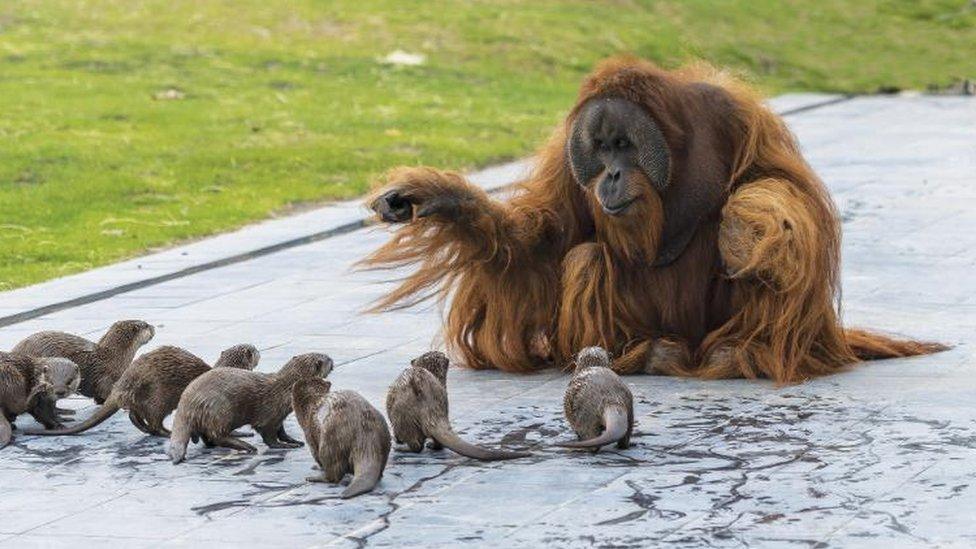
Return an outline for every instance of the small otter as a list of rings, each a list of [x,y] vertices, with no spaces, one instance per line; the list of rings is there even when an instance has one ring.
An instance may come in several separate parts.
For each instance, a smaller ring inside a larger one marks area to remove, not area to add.
[[[131,363],[137,350],[155,336],[154,328],[146,322],[137,320],[118,321],[111,326],[105,335],[96,343],[75,335],[59,332],[42,332],[29,336],[14,347],[13,352],[36,357],[62,357],[75,362],[81,370],[81,380],[78,392],[87,397],[93,398],[97,404],[103,404],[110,395],[113,385]]]
[[[564,409],[567,420],[580,440],[563,442],[560,446],[574,448],[590,448],[597,452],[602,446],[616,442],[619,449],[628,449],[633,425],[633,398],[631,392],[616,373],[610,369],[610,355],[601,347],[586,347],[578,353],[575,360],[575,369],[564,397]]]
[[[411,361],[410,366],[403,371],[389,388],[386,401],[387,416],[390,420],[397,443],[405,443],[412,452],[421,452],[427,439],[433,439],[433,448],[438,449],[445,446],[464,456],[485,461],[505,460],[526,457],[532,455],[525,452],[512,452],[488,449],[468,443],[460,438],[450,426],[446,382],[449,360],[442,352],[428,352]]]
[[[231,435],[233,430],[244,425],[250,425],[270,448],[294,448],[304,445],[286,434],[282,423],[292,410],[291,388],[297,381],[317,377],[324,378],[332,371],[334,361],[325,354],[309,353],[293,357],[277,374],[266,374],[231,368],[214,368],[192,381],[181,396],[173,422],[169,453],[174,465],[183,462],[191,438],[199,437],[209,446],[220,446],[255,453],[257,448]]]
[[[183,349],[171,346],[163,346],[141,356],[134,360],[117,381],[105,403],[85,421],[65,429],[24,432],[30,435],[72,435],[81,433],[102,423],[121,409],[128,410],[130,421],[140,430],[152,436],[168,437],[171,433],[163,426],[163,421],[177,406],[182,393],[193,380],[211,369],[202,359]],[[227,349],[222,352],[215,366],[254,370],[260,359],[260,353],[253,345],[241,344]]]
[[[48,370],[47,378],[52,387],[52,392],[39,395],[36,407],[45,410],[42,415],[60,420],[67,416],[74,416],[74,410],[57,407],[57,401],[76,393],[80,385],[81,376],[80,369],[75,363],[67,359],[57,358],[47,361]],[[59,420],[57,427],[61,427]]]
[[[70,372],[70,361],[60,358],[35,358],[15,353],[0,353],[0,448],[5,447],[12,440],[13,422],[19,414],[28,413],[45,426],[52,428],[58,424],[52,413],[54,408],[38,407],[38,398],[46,395],[53,400],[56,389],[49,379],[49,374],[53,368]]]
[[[391,449],[390,431],[381,413],[357,393],[350,391],[330,391],[331,383],[317,378],[296,382],[292,389],[293,407],[306,438],[310,452],[322,471],[320,475],[306,478],[310,482],[325,482],[338,484],[348,472],[353,475],[351,482],[341,494],[342,499],[352,498],[372,490],[382,477]]]

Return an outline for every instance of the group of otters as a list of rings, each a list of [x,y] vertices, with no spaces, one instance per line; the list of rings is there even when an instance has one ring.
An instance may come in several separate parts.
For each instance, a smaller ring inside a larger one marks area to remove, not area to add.
[[[120,409],[128,411],[131,422],[145,434],[170,438],[169,454],[174,464],[184,461],[189,440],[251,453],[257,450],[234,429],[249,425],[270,448],[298,448],[304,444],[286,434],[282,422],[294,410],[320,474],[306,480],[339,484],[348,473],[353,478],[340,497],[349,498],[371,491],[381,479],[391,448],[391,434],[383,415],[356,391],[334,390],[326,379],[334,365],[326,354],[310,353],[295,356],[275,374],[253,372],[261,357],[257,349],[247,343],[223,350],[213,369],[190,351],[166,345],[135,358],[136,351],[154,337],[155,329],[145,321],[129,320],[114,323],[97,343],[76,335],[47,331],[29,336],[0,357],[0,450],[12,440],[15,417],[27,412],[46,429],[23,431],[30,435],[76,435],[103,422]],[[436,350],[415,358],[390,386],[385,403],[395,440],[414,453],[422,452],[429,439],[432,450],[448,448],[467,457],[488,461],[528,457],[528,453],[488,449],[463,441],[449,425],[446,383],[449,359]],[[610,355],[600,347],[589,347],[579,352],[564,399],[565,416],[578,438],[559,445],[594,450],[615,442],[620,449],[628,448],[633,425],[633,399],[630,390],[610,368]],[[101,405],[87,420],[67,428],[60,421],[75,412],[56,407],[57,400],[78,392]],[[162,422],[175,409],[171,432]]]

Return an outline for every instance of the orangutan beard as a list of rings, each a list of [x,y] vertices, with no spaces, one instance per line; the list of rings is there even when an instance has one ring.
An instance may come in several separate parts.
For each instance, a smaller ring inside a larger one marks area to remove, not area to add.
[[[658,193],[651,187],[649,179],[641,173],[635,171],[628,175],[628,186],[634,188],[639,194],[636,200],[621,214],[613,215],[606,213],[593,192],[586,192],[594,222],[597,241],[605,243],[615,258],[631,264],[642,263],[651,264],[657,256],[664,224],[662,201]]]

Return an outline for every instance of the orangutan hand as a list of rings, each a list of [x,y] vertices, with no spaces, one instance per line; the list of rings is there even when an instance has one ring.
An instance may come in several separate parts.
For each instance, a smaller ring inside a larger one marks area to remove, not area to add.
[[[401,168],[393,171],[390,176],[388,185],[374,198],[370,200],[369,207],[378,214],[381,220],[390,223],[404,223],[416,219],[435,217],[453,221],[461,216],[465,206],[475,206],[482,191],[468,184],[459,174],[421,167],[419,168]]]
[[[745,185],[735,192],[724,207],[718,242],[720,251],[729,276],[737,279],[757,277],[781,289],[796,283],[812,269],[803,258],[816,257],[815,228],[803,195],[792,185],[785,181],[773,179],[765,179]]]

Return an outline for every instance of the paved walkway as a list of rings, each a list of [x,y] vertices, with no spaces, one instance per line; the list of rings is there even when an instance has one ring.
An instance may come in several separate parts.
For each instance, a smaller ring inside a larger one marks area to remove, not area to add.
[[[633,449],[588,455],[548,447],[568,433],[560,411],[566,377],[555,371],[525,377],[453,369],[449,379],[454,424],[470,439],[533,449],[533,459],[483,465],[449,453],[395,454],[377,493],[350,501],[337,500],[338,488],[303,483],[313,463],[307,450],[266,450],[250,457],[192,447],[189,462],[176,468],[166,460],[163,441],[142,436],[121,414],[85,435],[73,438],[21,438],[0,453],[0,547],[102,545],[123,547],[263,544],[289,546],[454,546],[464,540],[497,547],[700,545],[918,546],[976,546],[976,363],[971,342],[976,334],[976,186],[976,100],[950,97],[876,97],[847,100],[821,96],[785,96],[774,101],[798,135],[810,161],[829,184],[844,216],[845,321],[955,344],[954,350],[936,356],[871,364],[840,375],[781,389],[759,382],[704,382],[653,377],[627,378],[637,398],[638,434]],[[349,273],[350,264],[387,237],[381,228],[357,228],[364,211],[352,202],[265,223],[224,236],[0,296],[0,350],[38,329],[57,329],[97,336],[116,318],[143,318],[159,328],[151,346],[176,343],[212,361],[222,347],[249,341],[263,349],[262,371],[275,370],[295,353],[326,351],[340,364],[331,377],[335,386],[357,390],[381,408],[387,385],[412,357],[436,345],[438,314],[432,308],[364,317],[356,312],[386,289],[375,274]],[[525,169],[516,164],[478,175],[485,187],[497,188]],[[90,410],[89,402],[75,398],[73,406]]]

